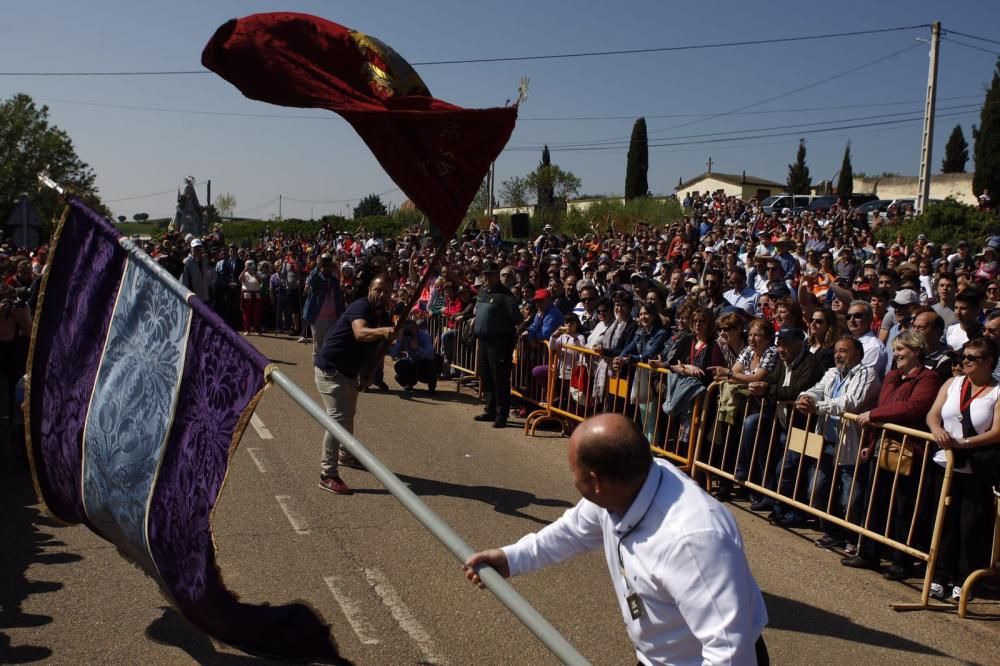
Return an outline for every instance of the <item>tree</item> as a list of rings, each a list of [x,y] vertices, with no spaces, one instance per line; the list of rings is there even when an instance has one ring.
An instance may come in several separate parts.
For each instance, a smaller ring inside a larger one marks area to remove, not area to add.
[[[51,179],[66,187],[99,213],[111,218],[111,213],[100,201],[95,184],[96,177],[92,169],[76,155],[72,140],[64,131],[49,123],[47,106],[37,107],[29,95],[19,94],[0,103],[0,220],[6,220],[12,210],[14,203],[22,193],[31,192],[30,198],[44,224],[58,216],[64,205],[57,193],[47,188],[38,189],[37,175],[46,169]]]
[[[557,203],[565,204],[567,200],[577,195],[582,185],[582,181],[571,172],[563,171],[558,165],[549,165],[527,175],[525,179],[530,189],[544,189],[548,194],[551,208]]]
[[[353,212],[353,218],[356,220],[366,217],[381,216],[386,216],[388,212],[387,208],[378,195],[373,193],[362,199]]]
[[[965,173],[965,167],[969,156],[968,145],[964,137],[961,125],[956,125],[953,130],[945,147],[945,156],[942,162],[941,169],[942,173]]]
[[[787,189],[789,194],[809,194],[811,186],[811,179],[808,168],[805,163],[806,152],[805,143],[805,139],[800,139],[800,141],[797,153],[796,163],[789,166],[787,182]]]
[[[551,162],[549,150],[547,145],[544,145],[541,162],[535,172],[535,177],[532,187],[536,192],[536,205],[540,208],[544,209],[553,207],[555,200],[554,185],[551,173]]]
[[[123,224],[127,221],[127,217],[123,215],[120,215],[116,217],[119,224]]]
[[[528,191],[529,187],[526,179],[515,176],[502,182],[500,187],[499,196],[505,206],[521,208],[529,205],[528,198]]]
[[[224,218],[231,218],[235,211],[237,204],[236,198],[231,193],[223,193],[217,197],[214,205],[219,217]]]
[[[842,165],[839,175],[836,193],[841,197],[848,197],[853,194],[853,183],[854,177],[850,154],[850,142],[848,141],[845,150]]]
[[[635,121],[632,132],[630,144],[627,156],[627,162],[625,186],[625,199],[630,200],[636,198],[648,196],[649,192],[648,181],[648,144],[646,123],[644,118],[640,117]]]
[[[133,215],[133,221],[140,223],[147,221],[149,218],[149,213],[137,213]]]
[[[1000,59],[999,57],[992,78],[992,84],[987,92],[980,116],[979,126],[973,128],[975,170],[973,180],[974,194],[978,195],[985,189],[989,189],[995,201],[1000,191]]]

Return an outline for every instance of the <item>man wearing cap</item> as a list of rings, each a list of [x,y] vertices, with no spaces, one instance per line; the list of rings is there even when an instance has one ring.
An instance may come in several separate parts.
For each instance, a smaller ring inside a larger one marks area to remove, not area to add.
[[[778,424],[770,450],[758,448],[756,461],[749,460],[759,429],[762,434],[769,432],[769,428],[758,428],[762,419],[765,424],[772,424],[777,401],[792,401],[819,381],[825,371],[819,359],[810,352],[805,342],[805,331],[789,326],[783,326],[777,333],[776,346],[780,363],[762,380],[748,383],[750,395],[767,400],[761,412],[750,413],[743,423],[741,457],[736,470],[736,480],[746,480],[754,473],[753,479],[759,484],[767,459],[773,466],[773,473],[768,473],[765,481],[769,489],[776,489],[778,479],[782,478],[782,487],[777,491],[791,498],[799,454],[793,452],[785,454],[786,439],[789,426],[789,409],[778,409]],[[778,521],[801,521],[801,516],[794,513],[786,519],[786,511],[771,501],[757,497],[750,508],[755,511],[773,510]],[[792,412],[793,425],[802,426],[805,418]]]
[[[789,236],[783,235],[774,244],[778,252],[775,258],[779,263],[784,273],[784,281],[789,282],[794,281],[801,272],[801,266],[798,260],[791,254],[791,250],[796,248],[796,242]]]
[[[181,283],[206,304],[210,303],[215,273],[212,269],[208,260],[205,256],[202,239],[196,238],[190,242],[190,254],[184,259],[181,277]]]
[[[760,245],[756,250],[754,254],[754,266],[751,270],[748,276],[748,283],[758,294],[763,295],[769,291],[769,266],[770,262],[773,257],[765,245]]]
[[[883,319],[883,323],[879,336],[882,340],[882,331],[886,331],[885,343],[887,350],[893,349],[893,342],[909,319],[911,310],[920,305],[919,297],[913,289],[900,289],[896,293],[894,298],[891,302],[891,309]],[[886,328],[886,320],[890,319],[892,317],[888,330]]]
[[[534,293],[533,298],[537,311],[531,324],[524,333],[524,337],[533,342],[538,344],[551,338],[552,334],[564,323],[564,315],[554,306],[552,296],[548,289],[539,289]]]
[[[510,407],[510,386],[512,359],[515,342],[515,328],[523,319],[516,299],[510,290],[500,283],[498,267],[493,261],[485,261],[482,266],[484,284],[479,290],[475,310],[474,331],[479,341],[478,367],[485,401],[484,412],[473,418],[478,421],[492,421],[495,428],[505,428]]]

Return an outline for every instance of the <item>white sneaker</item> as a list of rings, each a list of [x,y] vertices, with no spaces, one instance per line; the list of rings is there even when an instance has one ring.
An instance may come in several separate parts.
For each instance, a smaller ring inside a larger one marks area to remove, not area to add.
[[[962,592],[962,588],[959,586],[953,586],[951,594],[951,600],[956,603],[959,603],[961,596]],[[967,595],[967,601],[974,600],[970,591]]]
[[[943,584],[938,583],[931,583],[930,590],[930,596],[937,599],[942,600],[945,598],[945,593]]]

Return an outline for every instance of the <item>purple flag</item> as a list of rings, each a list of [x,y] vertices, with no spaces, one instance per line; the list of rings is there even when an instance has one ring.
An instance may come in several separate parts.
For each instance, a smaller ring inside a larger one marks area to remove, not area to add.
[[[67,523],[82,523],[116,546],[122,555],[146,571],[189,622],[215,638],[251,653],[295,659],[339,660],[329,627],[306,605],[262,606],[242,603],[224,586],[216,562],[210,521],[232,456],[263,389],[268,361],[208,308],[103,219],[72,198],[54,238],[37,310],[28,365],[27,397],[29,449],[37,493],[52,516]]]

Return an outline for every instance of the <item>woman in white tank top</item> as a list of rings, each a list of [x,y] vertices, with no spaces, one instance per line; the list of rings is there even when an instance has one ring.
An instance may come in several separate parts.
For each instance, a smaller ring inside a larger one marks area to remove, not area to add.
[[[951,450],[955,460],[950,491],[951,502],[946,510],[932,595],[942,598],[949,596],[957,602],[964,582],[970,573],[988,564],[995,517],[992,488],[1000,461],[1000,388],[991,376],[998,359],[998,345],[989,338],[976,338],[966,343],[962,350],[962,375],[952,378],[943,385],[927,418],[927,423],[940,449],[933,458],[940,466],[932,466],[936,498],[940,493],[947,450]]]

